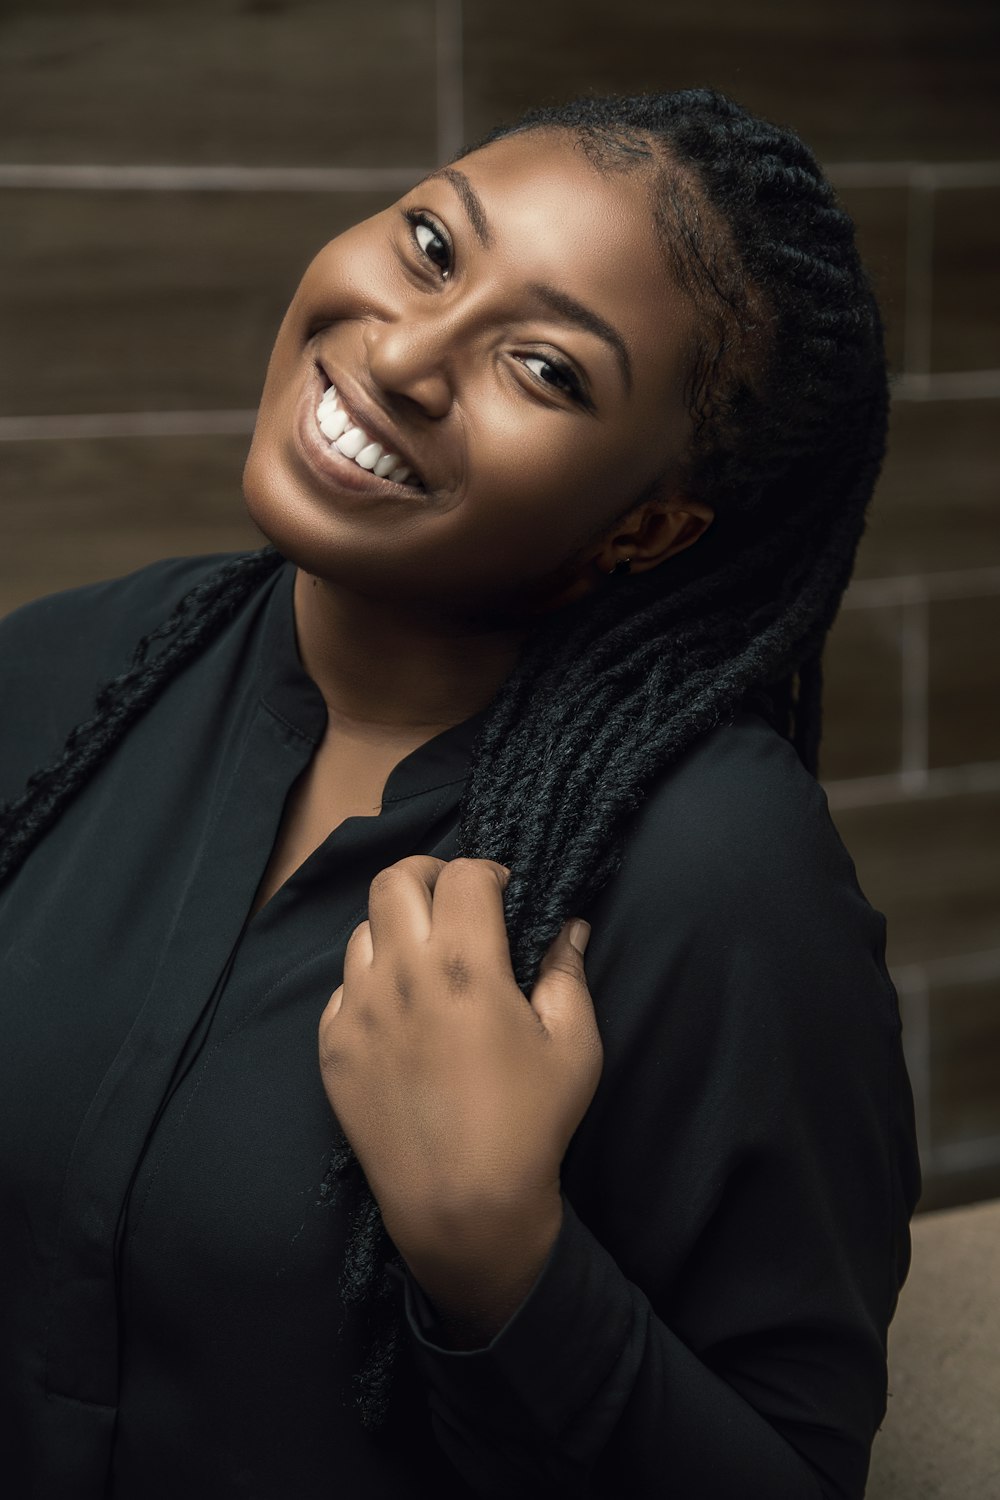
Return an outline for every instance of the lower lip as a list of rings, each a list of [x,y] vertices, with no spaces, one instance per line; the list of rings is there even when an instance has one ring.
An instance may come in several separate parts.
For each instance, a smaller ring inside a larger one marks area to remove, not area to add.
[[[316,412],[326,388],[326,382],[320,370],[314,366],[311,378],[307,380],[298,408],[295,425],[298,452],[313,476],[321,480],[327,489],[339,491],[347,490],[373,497],[403,499],[412,505],[426,499],[426,491],[380,477],[356,464],[326,439],[316,422]]]

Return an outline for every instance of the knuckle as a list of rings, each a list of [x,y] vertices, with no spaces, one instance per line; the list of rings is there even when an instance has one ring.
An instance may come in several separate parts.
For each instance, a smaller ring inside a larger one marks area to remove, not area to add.
[[[459,952],[453,951],[442,956],[441,969],[447,988],[451,993],[458,994],[466,992],[472,985],[472,972],[465,956]]]
[[[319,1051],[321,1072],[329,1076],[344,1076],[348,1070],[348,1062],[347,1055],[343,1047],[334,1042],[326,1029],[321,1029]]]
[[[370,924],[366,921],[354,928],[347,941],[344,954],[344,965],[345,971],[349,964],[353,966],[359,961],[362,944],[370,929]]]
[[[400,872],[398,866],[394,865],[385,868],[376,873],[370,883],[369,891],[372,898],[394,884]]]
[[[378,1029],[378,1018],[375,1008],[369,1004],[364,1003],[356,1005],[353,1009],[354,1017],[361,1029],[367,1033],[371,1033]]]
[[[365,933],[365,930],[370,928],[370,922],[366,919],[355,926],[348,939],[348,946],[357,943]]]

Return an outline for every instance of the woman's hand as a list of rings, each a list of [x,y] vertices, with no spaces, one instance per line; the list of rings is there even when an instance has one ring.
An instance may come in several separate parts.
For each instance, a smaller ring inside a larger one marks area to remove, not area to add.
[[[535,1232],[545,1223],[550,1244],[559,1204],[561,1165],[567,1146],[595,1093],[603,1065],[603,1050],[580,954],[568,941],[568,924],[546,953],[528,1004],[513,974],[501,899],[510,871],[491,860],[406,857],[379,873],[371,884],[368,920],[357,926],[346,947],[343,984],[333,993],[320,1022],[320,1060],[325,1091],[380,1206],[386,1229],[402,1253],[451,1248],[457,1260]]]

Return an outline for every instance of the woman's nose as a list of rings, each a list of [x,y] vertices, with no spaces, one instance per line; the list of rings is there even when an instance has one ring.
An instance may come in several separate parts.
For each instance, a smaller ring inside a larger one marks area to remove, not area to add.
[[[387,393],[406,396],[420,406],[429,417],[440,418],[448,412],[452,398],[451,378],[443,343],[442,330],[434,330],[429,319],[399,319],[391,321],[373,321],[365,326],[363,335],[369,370],[373,381]]]

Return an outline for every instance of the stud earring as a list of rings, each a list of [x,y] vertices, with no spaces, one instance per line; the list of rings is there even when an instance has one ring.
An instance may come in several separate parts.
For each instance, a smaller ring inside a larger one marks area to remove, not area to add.
[[[618,561],[612,569],[606,571],[605,576],[609,578],[624,575],[630,573],[631,559],[628,557],[624,557]]]

